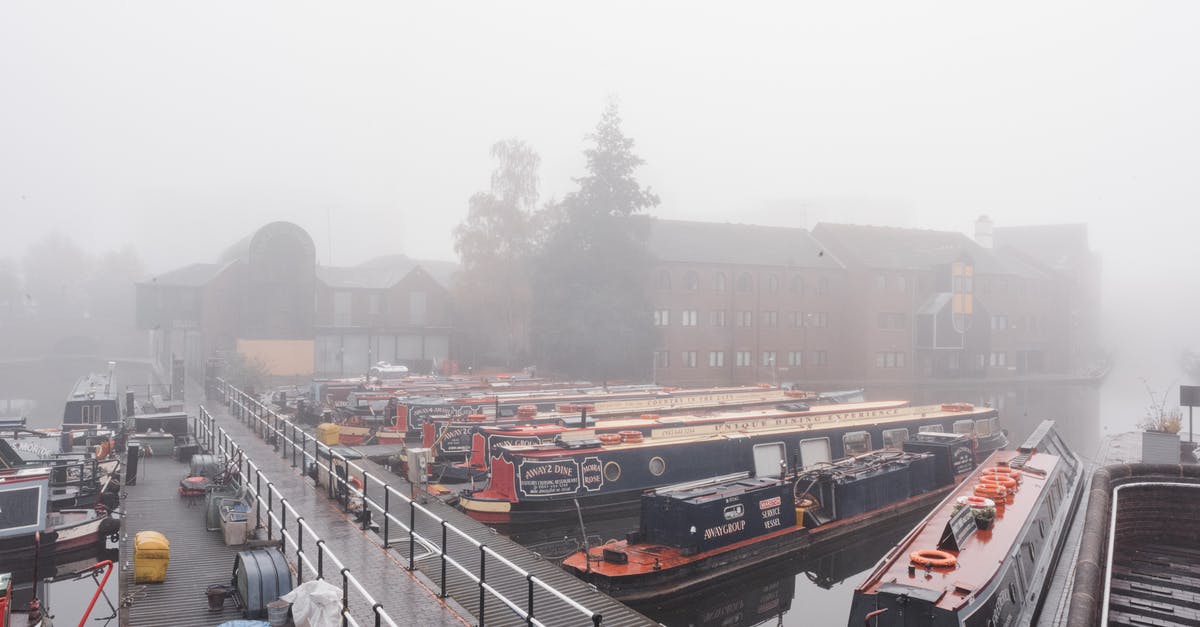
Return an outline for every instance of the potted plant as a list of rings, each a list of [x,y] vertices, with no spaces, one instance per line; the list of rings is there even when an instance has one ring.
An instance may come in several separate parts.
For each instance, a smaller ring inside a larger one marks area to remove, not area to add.
[[[1167,408],[1166,403],[1167,391],[1159,398],[1143,379],[1151,399],[1151,403],[1145,415],[1137,424],[1142,433],[1142,462],[1149,463],[1176,464],[1180,463],[1180,442],[1178,434],[1181,426],[1181,411],[1177,408]]]
[[[983,531],[990,530],[996,518],[996,509],[993,505],[992,507],[972,507],[971,511],[976,524],[977,529]]]

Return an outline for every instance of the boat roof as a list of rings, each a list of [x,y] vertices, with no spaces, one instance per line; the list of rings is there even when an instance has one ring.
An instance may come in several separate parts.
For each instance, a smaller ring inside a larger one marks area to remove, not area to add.
[[[696,416],[668,416],[649,421],[640,418],[625,420],[604,421],[603,429],[657,425],[641,442],[608,444],[602,447],[652,447],[658,445],[675,444],[683,440],[699,440],[740,436],[751,432],[755,435],[794,432],[799,429],[812,430],[827,428],[867,427],[884,422],[904,422],[923,419],[940,420],[948,418],[977,419],[993,412],[992,408],[976,407],[963,411],[947,411],[940,405],[908,407],[906,401],[874,401],[868,402],[818,406],[806,412],[792,412],[774,409],[747,410]],[[554,444],[507,447],[506,453],[535,457],[552,457],[583,452],[587,450]],[[596,438],[596,428],[566,430],[561,438],[567,443]],[[519,434],[519,429],[507,433]]]
[[[909,589],[927,590],[938,608],[952,612],[962,608],[978,593],[986,588],[1023,536],[1027,523],[1036,512],[1039,497],[1050,481],[1058,476],[1057,469],[1065,462],[1060,456],[1036,451],[1024,462],[1021,471],[1022,480],[1012,503],[998,508],[992,530],[971,532],[963,541],[958,551],[946,551],[956,556],[957,567],[925,569],[918,566],[913,574],[909,574],[910,552],[937,548],[944,531],[953,514],[958,497],[973,495],[974,487],[984,469],[1007,463],[1024,454],[1019,451],[996,451],[965,480],[890,553],[887,561],[879,566],[858,589],[872,595],[897,583]]]
[[[73,401],[104,399],[117,399],[117,392],[115,384],[108,373],[91,373],[79,378],[67,400],[68,402]]]

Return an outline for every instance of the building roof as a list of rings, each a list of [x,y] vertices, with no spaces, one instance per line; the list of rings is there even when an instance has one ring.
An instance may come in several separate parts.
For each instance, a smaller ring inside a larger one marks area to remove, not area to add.
[[[835,249],[847,264],[880,269],[924,269],[957,261],[966,257],[972,261],[977,273],[1014,275],[1030,278],[1045,278],[1049,273],[1025,257],[1005,251],[985,248],[960,232],[864,225],[821,223],[814,228],[814,237]]]
[[[657,219],[651,219],[647,243],[651,252],[663,261],[715,264],[726,264],[815,268],[842,268],[842,264],[836,257],[819,244],[807,230],[801,228]]]
[[[1047,267],[1060,271],[1086,262],[1092,254],[1089,248],[1087,224],[1060,224],[1058,225],[1034,225],[1003,227],[995,227],[993,234],[994,241],[998,247],[1010,247],[1020,251]]]
[[[202,287],[206,285],[222,271],[229,264],[225,263],[194,263],[150,278],[143,282],[164,286],[185,287]]]
[[[452,278],[458,267],[454,262],[412,259],[401,253],[373,258],[357,266],[349,267],[317,266],[317,278],[331,287],[350,288],[383,289],[390,288],[419,267],[426,272],[445,289],[450,287]]]

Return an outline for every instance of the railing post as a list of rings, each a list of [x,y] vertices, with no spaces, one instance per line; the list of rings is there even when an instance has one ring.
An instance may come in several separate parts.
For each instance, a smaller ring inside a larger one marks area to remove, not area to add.
[[[256,469],[255,474],[255,493],[256,501],[261,497],[261,471]],[[256,528],[261,527],[261,507],[258,507],[256,502],[255,510],[256,516]],[[250,460],[246,460],[247,465]]]
[[[526,621],[528,625],[533,626],[534,598],[534,586],[532,573],[527,573],[526,577],[527,581],[527,617]]]
[[[281,541],[286,542],[284,531],[286,530],[287,502],[287,498],[281,498],[281,515],[280,519],[281,535]]]
[[[323,564],[324,542],[321,538],[317,540],[318,554],[318,565],[317,569],[318,575],[318,579],[323,579]]]
[[[409,522],[409,572],[415,570],[415,501],[410,501],[409,504],[410,513]]]
[[[348,599],[348,568],[343,567],[341,571],[342,579],[342,623],[343,627],[347,627]]]
[[[446,588],[447,582],[447,561],[446,557],[447,549],[447,522],[443,519],[441,522],[441,566],[440,598],[446,598],[447,594]]]
[[[296,520],[297,526],[297,575],[298,583],[303,583],[303,577],[304,563],[302,559],[303,553],[303,541],[304,537],[303,520],[303,516],[298,516]]]
[[[291,447],[291,464],[292,468],[295,468],[297,464],[296,449],[295,440],[296,442],[296,427],[295,423],[289,422],[291,429],[291,435],[290,439]]]
[[[376,602],[372,607],[372,611],[374,615],[374,623],[375,627],[380,627],[381,623],[381,616],[380,612],[383,605],[379,602]]]
[[[267,487],[267,493],[268,513],[273,510],[273,483],[268,482]],[[269,514],[267,520],[268,540],[273,540],[273,532],[271,523],[270,523]]]
[[[383,533],[383,541],[385,549],[389,546],[390,509],[390,495],[391,489],[389,485],[385,484],[384,489],[385,494],[384,498]]]
[[[368,501],[367,493],[369,482],[369,473],[364,469],[362,475],[362,488],[361,492],[362,506],[362,514],[363,518],[362,523],[362,528],[364,531],[369,530],[370,526],[371,513]]]
[[[485,624],[485,586],[486,548],[486,544],[480,544],[479,588],[479,617],[481,626]]]

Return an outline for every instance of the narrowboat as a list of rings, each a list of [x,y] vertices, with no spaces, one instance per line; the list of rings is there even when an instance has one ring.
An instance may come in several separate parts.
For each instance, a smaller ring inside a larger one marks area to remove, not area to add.
[[[495,410],[491,415],[475,414],[466,420],[440,419],[426,421],[423,426],[422,446],[433,451],[436,464],[473,457],[477,442],[475,436],[482,429],[509,429],[513,427],[546,428],[537,432],[542,442],[551,439],[566,427],[587,428],[599,420],[632,419],[642,415],[656,416],[707,413],[768,406],[775,406],[795,411],[808,409],[810,403],[822,402],[823,397],[809,392],[763,388],[758,386],[679,391],[665,391],[652,397],[583,403],[567,402],[556,403],[551,410],[541,410],[535,405],[518,406],[516,416],[495,419]],[[462,481],[487,466],[475,460],[457,470],[450,470],[447,474],[454,476],[473,466],[475,470],[462,478]],[[481,457],[486,461],[487,449],[483,449]]]
[[[59,449],[61,444],[70,438],[47,436],[0,439],[0,469],[44,469],[49,473],[50,483],[47,497],[49,508],[54,511],[72,508],[92,507],[99,501],[109,508],[116,506],[115,494],[108,493],[115,484],[111,480],[119,463],[113,452],[113,441],[110,437],[93,446],[73,447],[68,445],[65,452]]]
[[[74,551],[92,549],[103,545],[105,537],[118,531],[121,523],[94,508],[52,511],[49,506],[51,478],[49,468],[20,468],[0,471],[0,563],[17,563],[34,560],[37,553],[48,558]]]
[[[933,504],[974,468],[969,438],[961,435],[943,439],[918,434],[903,444],[904,450],[882,450],[822,464],[783,476],[723,478],[647,491],[642,497],[640,529],[623,540],[575,553],[562,562],[566,569],[614,598],[625,601],[643,601],[680,594],[803,550],[816,550],[820,545],[888,523]]]
[[[1083,461],[1065,445],[1051,421],[1044,421],[1016,451],[997,451],[895,546],[855,590],[848,625],[877,627],[918,625],[986,627],[994,625],[1031,625],[1037,622],[1054,567],[1078,506],[1084,474]]]
[[[120,410],[119,391],[116,386],[113,371],[105,373],[91,373],[79,379],[66,400],[62,423],[65,427],[82,426],[96,426],[119,431],[123,417]]]
[[[463,435],[470,435],[470,454],[465,462],[459,463],[441,461],[434,464],[434,475],[444,482],[484,480],[490,471],[490,460],[495,447],[533,445],[552,442],[559,438],[571,438],[576,434],[617,442],[622,431],[638,431],[644,436],[652,435],[654,429],[668,424],[676,430],[685,428],[732,421],[743,421],[751,417],[761,420],[845,412],[848,406],[863,411],[904,407],[907,401],[885,401],[847,405],[831,405],[814,409],[806,403],[793,401],[751,414],[720,406],[707,413],[700,412],[690,415],[677,415],[652,413],[626,418],[592,419],[590,412],[583,415],[584,425],[577,425],[578,418],[566,424],[552,422],[544,424],[519,425],[508,423],[440,423],[441,437],[425,446],[436,451],[457,450],[458,444],[447,445],[445,441],[460,441]],[[735,405],[743,408],[759,404],[753,402],[748,405]],[[426,424],[427,435],[432,429]],[[669,411],[672,406],[662,406]]]
[[[800,469],[882,448],[894,448],[920,431],[988,433],[971,439],[977,456],[1001,448],[1007,443],[994,409],[955,404],[912,407],[882,405],[878,402],[836,406],[818,414],[780,415],[769,411],[749,412],[740,419],[695,425],[663,423],[644,432],[631,429],[614,435],[584,430],[550,444],[519,447],[499,447],[491,455],[491,476],[483,489],[463,491],[459,504],[468,514],[486,523],[520,523],[576,515],[577,507],[589,513],[604,515],[635,511],[643,490],[744,472],[760,477],[779,474],[779,458]]]

